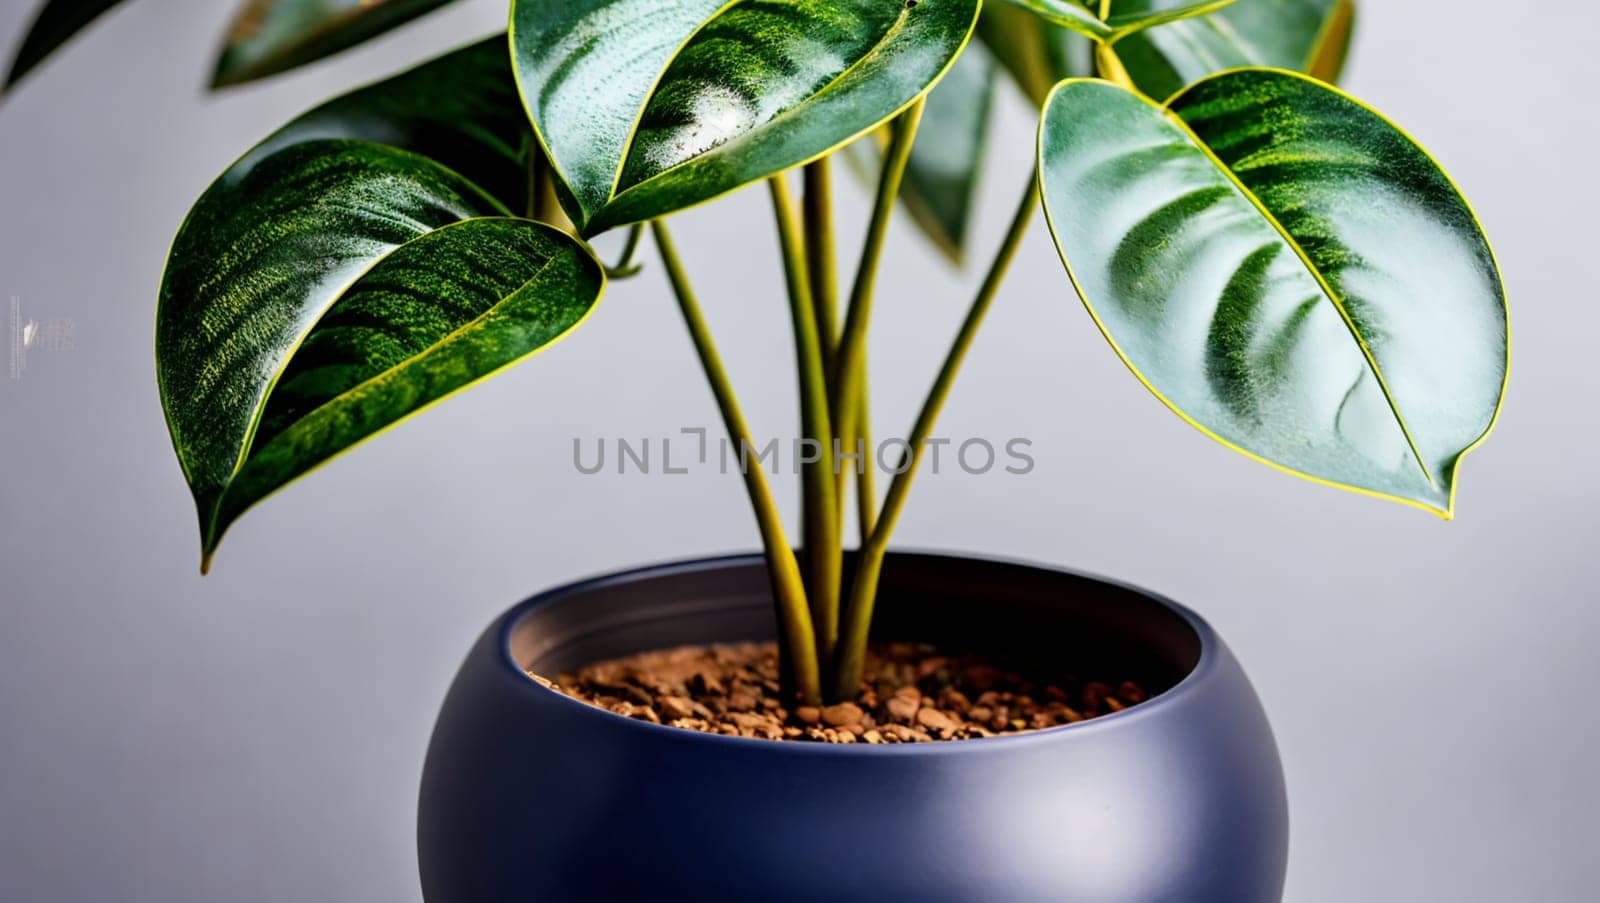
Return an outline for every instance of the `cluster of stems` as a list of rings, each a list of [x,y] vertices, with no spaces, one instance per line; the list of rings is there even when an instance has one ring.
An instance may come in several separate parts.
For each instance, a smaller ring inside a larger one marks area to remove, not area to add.
[[[802,466],[802,541],[798,554],[789,541],[763,470],[758,465],[740,468],[764,543],[778,616],[780,653],[788,692],[810,704],[854,699],[859,689],[877,591],[890,540],[938,418],[956,376],[993,301],[1039,204],[1039,189],[1031,172],[1020,202],[907,439],[909,460],[902,461],[880,505],[871,465],[837,468],[838,455],[825,452]],[[840,317],[828,157],[803,167],[803,197],[798,209],[785,173],[768,181],[792,318],[797,363],[802,437],[824,450],[870,448],[867,365],[867,337],[881,252],[922,115],[920,99],[889,124],[873,208],[848,298]],[[731,440],[741,448],[755,445],[666,225],[658,219],[649,226]],[[850,581],[844,581],[844,525],[852,473],[860,546]],[[1108,46],[1099,66],[1103,75],[1127,83]]]

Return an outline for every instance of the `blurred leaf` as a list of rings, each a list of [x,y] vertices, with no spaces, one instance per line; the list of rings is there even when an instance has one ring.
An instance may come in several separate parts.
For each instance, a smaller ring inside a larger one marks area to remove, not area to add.
[[[333,55],[445,5],[453,0],[246,0],[228,33],[212,80],[212,87],[229,86],[273,75]]]
[[[1111,16],[1105,22],[1111,33],[1107,36],[1108,42],[1116,42],[1143,31],[1180,21],[1212,14],[1232,4],[1236,0],[1202,0],[1173,6],[1164,7],[1141,13],[1124,13]]]
[[[1042,104],[1052,87],[1060,80],[1073,75],[1088,74],[1092,69],[1089,40],[1080,34],[1047,21],[1019,6],[1003,2],[994,2],[984,5],[975,33],[992,57],[996,59],[1035,106]]]
[[[1192,85],[1164,107],[1103,80],[1074,80],[1057,87],[1046,106],[1040,134],[1041,185],[1050,225],[1072,281],[1102,331],[1141,381],[1182,418],[1232,449],[1312,480],[1404,501],[1450,517],[1459,459],[1487,435],[1501,403],[1507,364],[1506,307],[1499,273],[1477,220],[1449,178],[1418,145],[1377,113],[1318,81],[1278,70],[1233,70]]]
[[[997,75],[996,62],[981,45],[970,45],[928,97],[918,134],[912,149],[899,197],[921,231],[953,262],[961,263],[982,165],[987,150],[989,117]],[[883,128],[873,135],[851,144],[846,153],[852,169],[870,184],[875,184],[881,169]]]
[[[5,84],[7,91],[57,49],[97,18],[120,4],[123,0],[48,0],[41,9],[14,57]]]
[[[1007,0],[1012,4],[1026,10],[1051,23],[1096,40],[1109,39],[1113,33],[1113,28],[1075,0]]]
[[[1220,11],[1200,18],[1188,19],[1127,37],[1115,44],[1118,56],[1139,88],[1153,98],[1165,99],[1192,82],[1224,70],[1241,67],[1270,67],[1305,72],[1329,82],[1338,80],[1348,48],[1354,19],[1354,0],[1241,0]],[[1119,15],[1146,15],[1187,5],[1173,0],[1118,0]]]
[[[526,206],[528,187],[527,160],[535,139],[518,100],[504,33],[445,55],[397,75],[331,100],[296,118],[253,149],[233,168],[237,170],[293,144],[319,139],[339,138],[372,141],[418,153],[465,175],[508,209],[519,210]]]

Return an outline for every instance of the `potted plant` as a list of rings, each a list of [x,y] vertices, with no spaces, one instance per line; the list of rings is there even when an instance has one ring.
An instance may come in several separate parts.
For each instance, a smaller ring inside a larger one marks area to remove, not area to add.
[[[1335,87],[1354,16],[1343,0],[1098,1],[860,0],[512,0],[509,31],[321,105],[277,130],[220,177],[197,203],[175,239],[158,304],[156,368],[174,446],[199,508],[204,569],[229,525],[250,507],[338,453],[575,331],[649,234],[709,383],[755,515],[763,553],[631,571],[545,592],[497,618],[467,657],[438,720],[422,786],[418,848],[429,901],[686,899],[1262,901],[1280,898],[1288,843],[1282,774],[1267,721],[1237,661],[1201,617],[1159,596],[1116,582],[1024,563],[891,551],[890,542],[948,393],[1026,231],[1042,207],[1076,295],[1131,372],[1180,417],[1229,448],[1308,479],[1452,516],[1458,463],[1492,428],[1506,384],[1507,320],[1500,275],[1476,217],[1446,173],[1399,127]],[[867,408],[866,342],[883,243],[898,201],[942,251],[962,257],[990,99],[1001,70],[1040,108],[1036,171],[1017,177],[1022,196],[911,432],[900,443],[876,443]],[[803,508],[795,548],[769,488],[770,454],[750,434],[666,222],[676,212],[759,182],[770,195],[794,336]],[[259,77],[325,55],[444,3],[250,3],[219,62],[218,85]],[[833,160],[870,172],[875,198],[862,247],[842,280],[832,221]],[[112,3],[54,0],[20,51],[13,81]],[[626,229],[620,262],[603,264],[589,240]]]

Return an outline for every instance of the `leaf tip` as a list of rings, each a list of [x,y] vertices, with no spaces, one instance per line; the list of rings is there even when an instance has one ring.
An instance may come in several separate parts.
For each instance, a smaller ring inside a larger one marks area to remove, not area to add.
[[[0,85],[0,101],[11,94],[18,84],[24,80],[31,70],[31,65],[26,65],[23,59],[19,58],[14,61],[7,71],[3,81]]]
[[[218,548],[220,544],[220,537],[215,530],[202,533],[200,572],[202,577],[209,575]]]
[[[218,59],[209,80],[207,87],[208,91],[217,91],[236,86],[243,83],[249,79],[235,67],[231,65],[228,57],[224,55]]]
[[[200,572],[201,576],[206,576],[210,573],[215,556],[220,544],[222,531],[214,521],[208,521],[203,518],[200,525],[201,529],[201,551]]]

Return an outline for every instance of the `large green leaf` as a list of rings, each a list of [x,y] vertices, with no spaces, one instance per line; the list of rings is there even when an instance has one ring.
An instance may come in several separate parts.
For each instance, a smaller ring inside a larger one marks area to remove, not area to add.
[[[119,5],[123,0],[49,0],[42,7],[14,57],[5,82],[8,90],[52,53],[102,14]]]
[[[453,0],[246,0],[228,33],[212,79],[214,88],[270,76],[333,55],[440,7]]]
[[[551,226],[511,217],[503,200],[526,196],[515,166],[531,140],[512,92],[504,39],[474,46],[311,111],[267,140],[227,171],[195,205],[174,243],[157,310],[157,363],[161,394],[176,450],[199,508],[204,554],[208,560],[228,525],[253,503],[329,458],[397,421],[555,341],[580,322],[603,288],[603,270],[582,244]]]
[[[882,0],[742,0],[692,25],[697,4],[646,5],[632,0],[580,3],[520,0],[514,4],[513,46],[523,97],[568,191],[569,212],[587,233],[665,215],[814,159],[887,121],[933,85],[962,49],[977,13],[977,0],[924,0],[918,3],[887,3]]]
[[[899,197],[919,228],[952,262],[961,263],[983,160],[987,149],[989,117],[998,69],[992,56],[980,45],[970,45],[927,98],[925,111],[909,158]],[[852,168],[871,182],[880,175],[883,145],[888,134],[887,127],[849,146],[846,154]]]
[[[664,5],[652,0],[512,0],[511,41],[517,80],[528,112],[567,193],[563,204],[576,224],[584,225],[609,202],[640,112],[667,64],[694,32],[730,0],[685,0]]]
[[[1151,97],[1166,98],[1196,80],[1235,67],[1270,67],[1301,71],[1326,81],[1335,81],[1341,73],[1351,37],[1354,18],[1354,0],[1242,0],[1207,16],[1172,23],[1130,36],[1117,42],[1116,51],[1136,84]],[[1114,7],[1119,17],[1134,17],[1190,5],[1193,0],[1118,0]]]
[[[1416,504],[1450,516],[1459,458],[1486,435],[1498,411],[1506,373],[1507,327],[1503,289],[1491,251],[1467,203],[1437,164],[1398,128],[1347,95],[1305,76],[1274,70],[1238,70],[1198,82],[1163,107],[1106,81],[1073,79],[1057,87],[1046,105],[1040,133],[1041,186],[1053,233],[1075,285],[1104,333],[1136,375],[1179,415],[1225,445],[1303,476]]]

